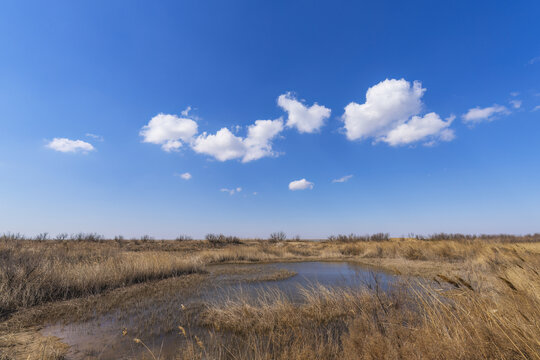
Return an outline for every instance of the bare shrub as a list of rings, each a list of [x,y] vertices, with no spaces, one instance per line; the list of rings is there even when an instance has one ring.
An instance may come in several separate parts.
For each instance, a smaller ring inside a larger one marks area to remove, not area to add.
[[[212,246],[224,246],[228,244],[242,244],[242,242],[238,237],[234,236],[226,236],[222,234],[216,235],[218,234],[207,234],[205,238]]]
[[[71,240],[85,242],[100,242],[105,240],[104,236],[96,233],[79,233],[71,235]]]
[[[9,242],[24,240],[27,238],[23,235],[19,233],[12,233],[8,232],[1,235],[0,236],[0,241]]]
[[[273,242],[285,241],[287,238],[286,234],[282,231],[278,232],[271,233],[269,238],[268,241]]]
[[[378,233],[371,235],[359,235],[352,233],[348,235],[338,234],[340,235],[333,235],[329,236],[327,240],[333,242],[372,242],[376,242],[387,241],[391,239],[388,233]]]
[[[67,240],[69,238],[69,234],[65,233],[59,233],[55,238],[56,240],[61,241]]]
[[[41,233],[35,236],[34,240],[37,241],[44,241],[48,239],[49,238],[49,234],[46,232],[42,233]]]

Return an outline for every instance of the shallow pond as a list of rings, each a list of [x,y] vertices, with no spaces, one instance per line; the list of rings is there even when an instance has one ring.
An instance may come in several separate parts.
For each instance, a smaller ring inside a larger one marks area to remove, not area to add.
[[[229,264],[208,266],[209,273],[205,280],[196,286],[163,294],[130,299],[132,306],[96,316],[90,321],[65,323],[60,319],[58,323],[47,326],[41,332],[47,336],[56,336],[71,347],[67,359],[113,359],[132,358],[145,349],[132,341],[134,337],[141,338],[155,353],[165,357],[172,355],[182,342],[182,338],[178,333],[178,325],[185,325],[188,316],[196,316],[206,301],[219,302],[240,292],[244,296],[255,296],[262,291],[276,289],[285,293],[293,300],[301,301],[300,288],[318,285],[337,287],[370,287],[377,286],[384,291],[401,277],[367,268],[357,264],[344,262],[300,262],[294,263],[244,264]],[[121,331],[126,328],[128,333],[125,337]],[[194,328],[195,332],[204,330]]]

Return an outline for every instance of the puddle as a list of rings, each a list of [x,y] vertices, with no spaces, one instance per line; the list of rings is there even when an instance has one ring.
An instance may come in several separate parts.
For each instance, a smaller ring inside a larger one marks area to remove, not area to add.
[[[203,292],[202,297],[212,299],[226,296],[240,290],[244,292],[255,294],[260,290],[279,289],[294,299],[300,297],[299,287],[308,287],[318,284],[333,287],[352,287],[373,286],[377,284],[383,291],[399,277],[377,270],[373,270],[354,263],[340,262],[300,262],[298,263],[276,263],[260,265],[234,265],[242,269],[249,270],[250,267],[257,267],[264,274],[272,274],[280,271],[295,274],[284,279],[275,281],[251,281],[251,279],[256,280],[258,276],[249,277],[249,275],[237,275],[239,281],[231,283],[233,276],[224,275],[223,280],[218,279],[216,287]],[[231,265],[220,265],[226,267]]]
[[[133,341],[134,337],[141,338],[152,351],[163,358],[173,355],[184,339],[178,332],[178,325],[184,325],[197,315],[205,301],[217,301],[239,292],[254,296],[262,290],[278,289],[286,293],[294,300],[302,301],[298,288],[318,284],[335,287],[348,287],[379,286],[383,291],[398,280],[399,276],[369,269],[353,263],[339,262],[299,262],[301,263],[238,264],[215,265],[207,267],[210,272],[208,279],[195,288],[176,292],[158,298],[149,296],[139,299],[131,299],[132,306],[126,309],[121,309],[85,322],[62,324],[61,320],[44,328],[41,332],[47,336],[56,336],[71,347],[66,359],[129,359],[141,354],[144,349]],[[129,332],[126,336],[121,335],[124,328]],[[192,329],[196,333],[205,329]],[[182,305],[187,309],[182,311]]]

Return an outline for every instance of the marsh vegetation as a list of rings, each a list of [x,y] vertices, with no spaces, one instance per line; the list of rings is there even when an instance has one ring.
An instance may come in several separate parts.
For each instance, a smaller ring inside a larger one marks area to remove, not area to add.
[[[244,239],[214,234],[204,241],[181,237],[176,240],[153,240],[148,237],[135,240],[106,240],[96,235],[72,237],[27,239],[9,234],[0,238],[0,354],[7,359],[111,358],[99,345],[77,354],[63,342],[70,342],[44,330],[55,324],[80,324],[96,321],[109,339],[109,332],[117,334],[123,353],[116,352],[116,358],[245,359],[466,359],[474,358],[540,359],[540,236],[476,236],[440,234],[429,237],[390,238],[385,234],[366,236],[340,235],[319,241],[286,240],[279,234],[269,240]],[[331,281],[301,281],[302,267],[294,267],[299,263],[346,262],[362,268],[371,276],[358,283]],[[393,281],[383,281],[378,274],[391,277]],[[294,284],[293,288],[277,284]]]

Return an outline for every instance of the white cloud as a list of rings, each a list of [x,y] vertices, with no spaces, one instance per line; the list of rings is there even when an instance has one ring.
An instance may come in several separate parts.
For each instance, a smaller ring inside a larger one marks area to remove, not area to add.
[[[536,57],[535,57],[530,60],[529,59],[529,63],[530,65],[535,64],[535,63],[540,62],[540,56]]]
[[[240,125],[236,125],[231,127],[232,130],[235,134],[239,133],[242,128],[242,126]]]
[[[292,191],[309,189],[313,189],[314,185],[314,183],[307,181],[304,177],[303,179],[290,182],[289,185],[289,189]]]
[[[233,195],[242,191],[242,188],[240,187],[238,187],[234,189],[230,189],[224,188],[220,189],[221,192],[226,192],[230,194],[228,195]]]
[[[139,134],[144,137],[143,142],[158,144],[162,145],[162,149],[168,152],[179,149],[183,144],[184,142],[189,143],[197,132],[198,125],[194,120],[186,118],[181,118],[175,115],[166,114],[160,113],[151,119],[147,125],[143,126]]]
[[[65,138],[55,138],[46,145],[47,147],[56,151],[68,153],[69,152],[75,153],[77,152],[86,153],[95,149],[90,143],[80,140],[72,140]]]
[[[514,97],[518,96],[520,93],[518,92],[511,92],[510,95]]]
[[[396,126],[408,120],[411,116],[419,113],[422,107],[421,98],[425,90],[421,86],[421,82],[415,81],[412,88],[409,82],[403,79],[399,80],[393,79],[387,79],[369,88],[366,94],[366,102],[363,104],[352,102],[345,107],[345,113],[343,117],[345,123],[346,135],[349,140],[355,140],[370,137],[379,137],[383,136],[390,130]]]
[[[532,111],[535,111],[540,110],[540,105],[538,105],[534,107]]]
[[[277,119],[275,120],[257,120],[254,125],[250,125],[248,128],[248,136],[244,140],[244,144],[246,147],[246,153],[242,160],[243,162],[247,162],[268,156],[272,156],[276,155],[272,149],[272,141],[283,129],[283,123],[282,119]]]
[[[415,80],[412,84],[404,79],[387,79],[367,89],[366,100],[362,105],[351,101],[345,108],[345,112],[342,118],[345,124],[346,137],[350,140],[357,140],[372,138],[376,141],[384,141],[393,146],[407,144],[428,138],[432,140],[439,139],[450,140],[453,134],[452,130],[448,129],[453,119],[445,122],[435,113],[430,113],[423,116],[418,116],[423,108],[422,98],[426,89],[422,88],[421,82]]]
[[[187,106],[182,112],[181,110],[181,115],[185,117],[188,117],[189,116],[189,112],[193,109],[192,108],[191,106]]]
[[[279,96],[277,102],[280,107],[288,113],[288,118],[286,123],[287,127],[296,127],[300,133],[313,133],[319,130],[324,125],[324,121],[330,116],[331,110],[314,102],[313,106],[308,107],[298,100],[289,92]]]
[[[242,157],[245,153],[245,147],[241,138],[236,136],[230,132],[230,130],[226,128],[222,128],[214,135],[209,135],[205,132],[196,138],[193,145],[193,150],[197,152],[209,155],[214,157],[220,161],[224,161]]]
[[[389,131],[387,135],[381,139],[393,146],[407,144],[415,142],[430,136],[434,136],[444,141],[451,141],[454,137],[454,131],[448,128],[456,116],[448,117],[447,121],[443,121],[437,113],[428,113],[422,117],[418,116],[414,116],[407,122],[400,125]]]
[[[512,106],[516,109],[520,108],[522,104],[522,101],[520,100],[510,100],[509,103],[513,105]]]
[[[104,138],[100,135],[98,135],[90,133],[86,133],[85,136],[90,137],[96,140],[96,141],[103,142],[104,140]]]
[[[193,177],[192,176],[189,172],[184,172],[186,173],[179,174],[175,174],[175,175],[180,177],[181,178],[185,180],[189,180]]]
[[[233,134],[228,128],[222,128],[214,135],[203,133],[194,140],[193,147],[194,151],[212,156],[220,161],[225,161],[233,159],[242,159],[242,162],[247,162],[270,156],[275,156],[276,154],[272,149],[272,141],[283,129],[283,119],[277,119],[275,120],[258,120],[252,125],[248,126],[248,133],[246,138],[242,138]]]
[[[465,123],[478,123],[484,121],[491,121],[494,115],[499,114],[504,114],[509,113],[508,109],[504,106],[499,105],[495,104],[494,106],[483,108],[478,107],[467,110],[469,111],[461,116]]]
[[[353,177],[353,175],[347,175],[345,176],[344,176],[340,178],[332,180],[332,183],[343,183],[347,181]]]

